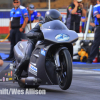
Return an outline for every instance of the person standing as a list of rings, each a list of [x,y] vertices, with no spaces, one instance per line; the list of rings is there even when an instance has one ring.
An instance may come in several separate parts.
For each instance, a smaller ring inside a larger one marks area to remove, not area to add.
[[[73,30],[77,32],[78,34],[79,32],[79,27],[81,19],[82,16],[86,16],[86,12],[84,8],[83,7],[82,0],[74,0],[72,4],[68,6],[67,10],[67,14],[66,25],[70,30]]]
[[[29,19],[28,22],[31,22],[29,21],[34,22],[36,19],[37,21],[37,11],[35,9],[33,4],[30,4],[28,8],[27,7],[28,11],[29,14],[28,15]]]
[[[94,6],[93,11],[93,16],[95,19],[95,23],[96,27],[94,41],[92,47],[90,51],[90,53],[89,57],[87,61],[87,63],[92,63],[93,61],[93,60],[97,54],[99,50],[100,40],[100,0],[97,0],[97,4]]]
[[[10,13],[10,18],[11,16],[9,27],[10,35],[10,39],[11,45],[10,54],[8,58],[4,59],[4,61],[7,61],[15,59],[14,58],[14,54],[13,49],[16,44],[20,41],[21,41],[21,33],[23,32],[26,25],[28,21],[28,12],[26,8],[20,5],[20,0],[13,0],[13,4],[14,8],[13,7]]]

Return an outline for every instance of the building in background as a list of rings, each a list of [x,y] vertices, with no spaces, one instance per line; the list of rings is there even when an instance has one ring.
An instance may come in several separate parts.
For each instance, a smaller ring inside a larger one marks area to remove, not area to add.
[[[48,7],[48,0],[21,0],[21,3],[22,5],[27,7],[29,4],[33,4],[36,8],[37,9],[47,9]],[[50,0],[51,2],[51,9],[66,9],[68,6],[69,5],[71,4],[73,0]],[[11,9],[13,7],[12,2],[14,0],[0,0],[0,9]],[[97,0],[83,0],[84,5],[86,3],[88,3],[90,6],[90,4],[94,4],[95,6],[95,1]]]
[[[21,0],[21,3],[22,5],[27,7],[29,4],[33,4],[36,8],[37,9],[47,9],[48,7],[48,0]],[[68,5],[70,5],[73,0],[50,0],[51,2],[51,8],[56,9],[66,9]],[[13,7],[12,2],[14,0],[5,0],[7,1],[3,0],[0,0],[0,9],[11,9]],[[85,3],[89,2],[90,5],[90,0],[83,0],[83,3]],[[93,0],[92,1],[93,3]],[[95,1],[94,0],[94,2],[95,2]]]

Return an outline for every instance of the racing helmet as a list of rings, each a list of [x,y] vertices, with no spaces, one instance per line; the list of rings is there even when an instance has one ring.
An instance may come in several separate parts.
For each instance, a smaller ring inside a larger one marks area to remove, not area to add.
[[[52,10],[48,10],[45,15],[45,22],[48,22],[54,20],[62,20],[62,17],[59,11],[55,9],[50,9]]]

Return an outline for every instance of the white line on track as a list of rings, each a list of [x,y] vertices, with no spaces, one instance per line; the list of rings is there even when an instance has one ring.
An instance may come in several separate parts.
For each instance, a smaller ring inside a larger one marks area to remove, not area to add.
[[[98,71],[85,70],[77,69],[73,69],[73,73],[79,72],[78,73],[82,72],[82,74],[87,74],[85,73],[92,74],[100,74],[100,72]]]

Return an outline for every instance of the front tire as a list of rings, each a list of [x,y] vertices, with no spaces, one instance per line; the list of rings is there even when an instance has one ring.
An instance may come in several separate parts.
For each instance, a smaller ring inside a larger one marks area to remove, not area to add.
[[[70,54],[68,50],[66,49],[64,49],[59,52],[60,66],[61,64],[60,69],[62,70],[57,71],[57,74],[58,84],[61,89],[65,90],[69,88],[71,84],[72,80],[72,59]]]

